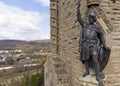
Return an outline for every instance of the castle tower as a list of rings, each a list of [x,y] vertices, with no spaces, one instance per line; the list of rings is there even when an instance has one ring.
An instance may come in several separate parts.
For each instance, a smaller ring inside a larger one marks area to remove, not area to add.
[[[89,82],[89,83],[82,81],[79,78],[83,73],[85,69],[84,70],[84,66],[81,62],[79,58],[80,58],[79,51],[78,53],[79,45],[80,33],[81,27],[79,23],[78,24],[76,16],[77,6],[77,1],[79,0],[50,0],[51,6],[50,4],[51,16],[50,14],[51,21],[51,25],[50,23],[51,29],[51,48],[52,52],[50,56],[48,56],[48,58],[45,64],[45,86],[99,86],[95,83]],[[107,77],[107,79],[105,81],[105,86],[119,86],[120,82],[120,34],[120,1],[118,0],[115,2],[112,0],[81,0],[81,12],[82,18],[86,20],[87,23],[87,18],[83,15],[87,15],[88,11],[92,9],[93,10],[97,13],[97,22],[101,27],[104,32],[105,37],[107,42],[107,45],[112,49],[110,59],[107,66],[103,72],[104,72]],[[90,7],[92,3],[93,5],[94,3],[94,7]]]

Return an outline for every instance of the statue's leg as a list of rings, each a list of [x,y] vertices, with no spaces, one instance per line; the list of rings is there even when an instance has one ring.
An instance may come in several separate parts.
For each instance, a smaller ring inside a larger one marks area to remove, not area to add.
[[[85,76],[89,75],[89,61],[87,60],[84,61],[86,71],[85,72],[82,76],[83,77],[87,77]]]
[[[98,60],[98,54],[96,50],[94,48],[92,58],[94,62],[94,65],[96,66],[94,66],[96,74],[96,79],[100,85],[100,86],[104,86],[103,83],[102,79],[100,77],[100,66]]]

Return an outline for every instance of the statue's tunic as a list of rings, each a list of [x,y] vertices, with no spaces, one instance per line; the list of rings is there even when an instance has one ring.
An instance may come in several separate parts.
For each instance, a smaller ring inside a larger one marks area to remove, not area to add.
[[[82,34],[81,40],[82,42],[82,46],[81,44],[82,48],[81,46],[82,55],[81,60],[87,60],[91,57],[89,56],[92,55],[94,50],[94,52],[98,52],[98,48],[100,44],[100,39],[99,41],[100,38],[99,37],[100,29],[95,25],[96,24],[92,25],[85,23],[84,26],[83,30],[81,34]]]

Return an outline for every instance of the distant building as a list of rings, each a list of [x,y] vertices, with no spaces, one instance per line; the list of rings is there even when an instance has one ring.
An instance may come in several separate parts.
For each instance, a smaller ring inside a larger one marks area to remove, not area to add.
[[[17,53],[22,53],[22,50],[0,50],[0,54],[1,54],[5,53],[3,54],[14,53],[12,52]]]
[[[14,52],[18,53],[22,53],[22,50],[14,50]]]
[[[5,63],[6,59],[6,57],[0,57],[0,63]]]

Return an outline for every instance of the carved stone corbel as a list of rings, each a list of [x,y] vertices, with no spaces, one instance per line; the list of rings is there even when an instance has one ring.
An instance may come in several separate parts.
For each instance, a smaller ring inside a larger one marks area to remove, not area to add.
[[[89,7],[93,5],[98,5],[99,7],[99,0],[87,0],[88,6]]]

